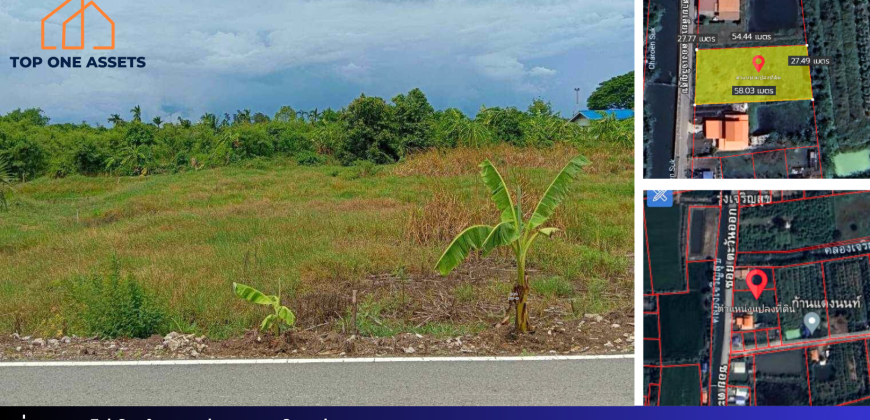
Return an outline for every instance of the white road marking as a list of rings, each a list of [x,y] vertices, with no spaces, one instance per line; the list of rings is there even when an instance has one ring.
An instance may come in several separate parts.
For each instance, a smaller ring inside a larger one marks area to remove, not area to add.
[[[333,358],[311,359],[225,359],[203,360],[158,360],[136,361],[56,361],[34,362],[0,362],[0,368],[21,367],[77,367],[118,366],[163,366],[186,365],[230,365],[253,364],[302,364],[325,363],[372,363],[395,362],[486,362],[509,361],[558,361],[583,360],[634,359],[634,354],[620,354],[618,355],[593,355],[585,356],[581,355],[565,356],[556,355],[548,356],[468,357],[395,357],[373,358]]]

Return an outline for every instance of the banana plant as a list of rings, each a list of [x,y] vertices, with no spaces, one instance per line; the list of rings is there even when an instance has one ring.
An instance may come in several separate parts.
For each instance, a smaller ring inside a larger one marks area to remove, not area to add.
[[[514,253],[517,270],[516,284],[510,297],[511,303],[515,308],[515,328],[518,333],[525,333],[530,331],[527,301],[529,284],[526,274],[526,258],[531,247],[540,234],[550,238],[559,229],[543,226],[567,196],[570,183],[576,179],[582,167],[590,163],[584,156],[577,156],[568,163],[550,184],[528,220],[524,220],[521,204],[523,192],[517,189],[516,206],[502,176],[491,162],[487,160],[480,164],[482,178],[500,212],[500,223],[495,226],[481,225],[471,226],[460,233],[446,249],[436,264],[436,268],[443,277],[447,275],[467,258],[472,251],[481,251],[485,257],[498,247],[510,246]]]
[[[275,321],[282,321],[289,327],[295,326],[296,316],[289,308],[281,305],[279,297],[274,295],[267,295],[249,286],[243,284],[233,283],[233,290],[236,295],[245,300],[256,304],[267,305],[271,306],[274,311],[274,313],[267,316],[260,324],[260,329],[264,331],[271,329],[274,325],[277,336],[280,332],[280,322]]]
[[[12,192],[12,188],[13,178],[7,162],[4,158],[0,157],[0,210],[4,211],[8,211],[7,194],[11,196]]]

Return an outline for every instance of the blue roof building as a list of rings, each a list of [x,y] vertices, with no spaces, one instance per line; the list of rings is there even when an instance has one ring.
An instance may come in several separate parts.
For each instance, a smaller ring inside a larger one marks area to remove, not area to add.
[[[592,120],[593,121],[603,119],[605,115],[608,116],[613,115],[618,120],[622,120],[634,117],[634,111],[630,109],[615,109],[611,110],[580,110],[570,121],[581,126],[588,126]]]

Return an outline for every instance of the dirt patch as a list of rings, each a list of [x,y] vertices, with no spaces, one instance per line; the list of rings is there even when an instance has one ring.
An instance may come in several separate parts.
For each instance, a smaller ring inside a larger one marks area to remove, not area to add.
[[[445,337],[407,333],[389,337],[359,337],[332,331],[299,331],[289,332],[280,337],[251,331],[238,338],[220,341],[211,341],[204,337],[171,333],[165,337],[155,336],[145,339],[100,340],[96,338],[64,337],[60,339],[45,339],[12,335],[0,337],[0,361],[55,360],[156,360],[179,359],[359,357],[414,356],[474,356],[551,354],[568,355],[595,354],[632,354],[634,347],[634,327],[631,316],[616,314],[607,317],[590,314],[580,319],[565,322],[559,321],[539,325],[534,333],[517,336],[507,327],[489,329],[479,334]]]

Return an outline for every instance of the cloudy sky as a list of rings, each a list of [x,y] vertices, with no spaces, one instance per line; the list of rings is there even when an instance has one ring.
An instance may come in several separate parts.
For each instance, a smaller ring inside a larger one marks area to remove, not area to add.
[[[112,112],[128,117],[131,106],[141,104],[145,118],[197,117],[206,111],[219,114],[247,108],[272,115],[282,105],[306,109],[344,106],[361,93],[388,98],[419,86],[436,108],[457,107],[472,115],[481,105],[526,107],[534,97],[543,97],[565,116],[575,109],[574,88],[581,87],[581,102],[603,80],[633,70],[633,0],[261,0],[249,2],[216,0],[95,0],[116,23],[116,50],[94,51],[93,46],[110,44],[109,26],[93,8],[87,9],[85,51],[40,49],[40,21],[64,0],[0,0],[0,113],[17,108],[40,107],[56,122],[104,122]],[[147,57],[146,69],[53,69],[44,64],[38,69],[12,68],[11,56],[73,56],[106,56]],[[61,46],[61,23],[80,9],[80,0],[74,0],[46,22],[46,44]],[[79,24],[76,18],[66,28],[71,45],[78,45]]]

